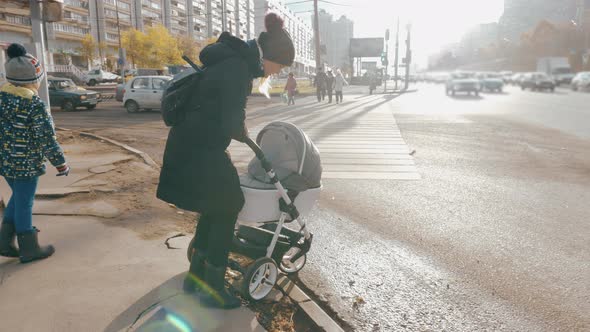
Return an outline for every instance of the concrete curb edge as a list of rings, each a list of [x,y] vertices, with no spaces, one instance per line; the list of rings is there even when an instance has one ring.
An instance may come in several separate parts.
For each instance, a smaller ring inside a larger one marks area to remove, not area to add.
[[[285,275],[281,275],[277,281],[276,286],[278,287],[297,304],[298,307],[303,310],[308,317],[313,320],[316,325],[326,331],[331,332],[344,332],[344,330],[301,289]]]
[[[159,170],[160,166],[146,153],[118,141],[98,135],[82,131],[72,130],[66,128],[56,127],[57,130],[62,131],[66,131],[75,132],[84,137],[100,140],[104,141],[124,149],[131,153],[136,155],[143,159],[146,164],[154,168]]]

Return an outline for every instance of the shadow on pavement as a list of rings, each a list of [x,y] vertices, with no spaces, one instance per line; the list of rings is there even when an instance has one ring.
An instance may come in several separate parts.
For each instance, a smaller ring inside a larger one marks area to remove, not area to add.
[[[457,100],[480,100],[485,99],[480,95],[476,95],[478,96],[472,95],[449,95],[450,98]]]
[[[199,301],[198,296],[184,293],[182,289],[182,283],[186,273],[183,272],[168,280],[145,295],[138,300],[126,310],[120,314],[105,328],[104,332],[134,331],[151,332],[158,332],[197,331],[201,332],[212,331],[218,332],[233,331],[264,331],[257,321],[254,313],[244,306],[233,310],[227,310],[207,308],[202,306]]]

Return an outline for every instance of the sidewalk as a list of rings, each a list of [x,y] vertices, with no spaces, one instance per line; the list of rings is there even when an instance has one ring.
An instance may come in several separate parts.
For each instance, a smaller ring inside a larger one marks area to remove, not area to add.
[[[0,258],[0,314],[2,331],[180,331],[264,331],[251,310],[245,307],[234,310],[213,310],[201,307],[197,298],[182,294],[182,282],[188,265],[185,251],[191,236],[175,238],[171,250],[163,243],[167,238],[190,228],[191,217],[173,209],[155,199],[152,192],[157,173],[135,156],[103,143],[77,137],[69,139],[61,138],[73,171],[67,178],[57,178],[51,167],[41,181],[34,211],[34,224],[41,230],[39,242],[55,244],[56,252],[51,258],[27,264],[20,264],[17,259]],[[0,196],[6,200],[10,193],[4,181],[0,179]]]

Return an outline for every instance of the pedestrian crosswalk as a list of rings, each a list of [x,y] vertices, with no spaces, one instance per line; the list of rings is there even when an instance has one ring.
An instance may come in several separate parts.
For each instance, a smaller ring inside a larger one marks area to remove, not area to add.
[[[272,121],[285,121],[293,123],[300,127],[307,134],[320,150],[323,169],[323,179],[372,179],[395,180],[417,180],[421,178],[418,172],[408,147],[401,134],[391,110],[388,105],[382,102],[383,96],[372,96],[370,103],[365,100],[326,107],[319,110],[312,107],[303,107],[299,114],[282,117],[279,110]],[[244,169],[254,156],[247,146],[234,141],[230,147],[230,152],[237,167]],[[251,135],[254,138],[266,123],[250,129]]]

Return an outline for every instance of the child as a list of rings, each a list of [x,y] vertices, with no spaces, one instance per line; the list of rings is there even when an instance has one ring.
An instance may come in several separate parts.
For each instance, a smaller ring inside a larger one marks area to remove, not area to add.
[[[287,91],[288,97],[288,105],[293,105],[295,104],[294,100],[294,96],[296,92],[297,87],[297,83],[293,73],[291,72],[290,71],[284,91]]]
[[[38,230],[32,226],[32,209],[39,176],[45,173],[44,161],[46,157],[58,171],[58,176],[68,176],[69,170],[63,152],[56,139],[52,119],[39,95],[37,90],[45,72],[38,60],[26,52],[25,48],[19,44],[11,44],[7,50],[8,60],[5,66],[7,83],[0,88],[0,174],[10,186],[12,194],[5,210],[0,228],[0,256],[19,257],[22,263],[50,257],[55,251],[53,246],[39,246],[37,236]],[[18,242],[18,250],[15,245],[15,238]]]

